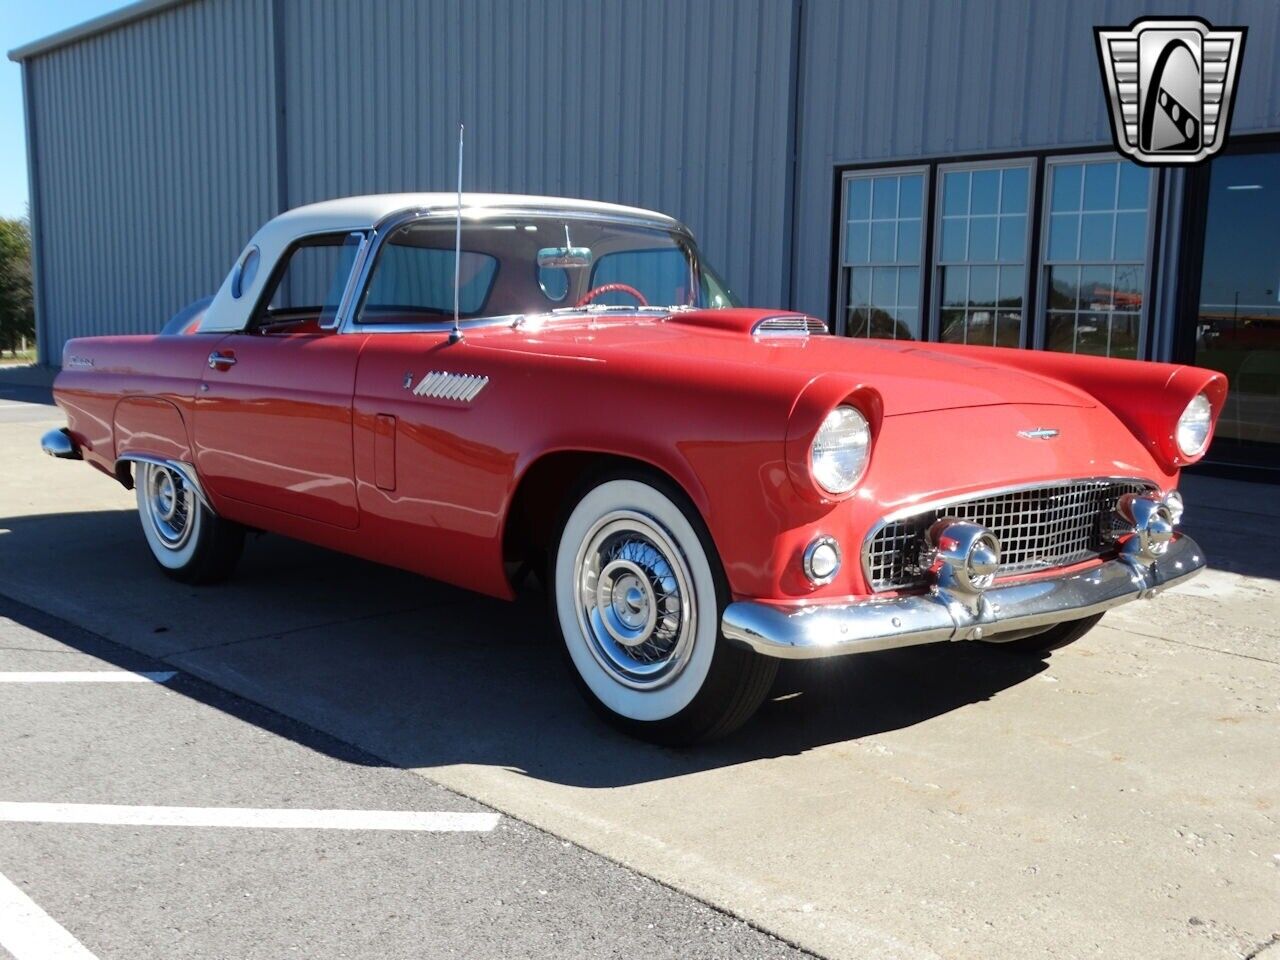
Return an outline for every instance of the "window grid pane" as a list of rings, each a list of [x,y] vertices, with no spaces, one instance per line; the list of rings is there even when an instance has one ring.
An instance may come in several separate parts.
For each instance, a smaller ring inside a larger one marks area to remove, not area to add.
[[[924,178],[921,173],[887,172],[849,178],[846,182],[844,201],[845,232],[844,273],[846,331],[850,336],[920,339],[919,299]]]
[[[942,176],[939,206],[940,238],[936,264],[939,289],[939,330],[942,341],[1019,347],[1025,312],[1027,210],[1029,206],[1030,175],[1025,164],[947,172]]]
[[[1050,350],[1137,358],[1145,282],[1145,255],[1148,221],[1149,170],[1124,161],[1102,160],[1049,165],[1049,220],[1044,260],[1046,285],[1045,345]]]

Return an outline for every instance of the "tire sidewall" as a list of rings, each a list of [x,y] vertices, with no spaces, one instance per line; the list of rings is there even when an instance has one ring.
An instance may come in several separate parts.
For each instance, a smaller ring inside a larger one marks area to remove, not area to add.
[[[142,464],[134,485],[140,521],[144,536],[157,563],[171,571],[182,571],[188,569],[196,559],[207,528],[205,510],[198,500],[194,500],[190,514],[191,531],[182,547],[175,550],[166,545],[156,530],[147,502],[151,470],[160,469],[149,464]]]
[[[680,506],[656,486],[637,478],[607,478],[585,492],[569,511],[561,527],[552,562],[552,592],[555,614],[569,661],[589,695],[609,713],[625,721],[644,724],[658,724],[669,720],[688,708],[703,689],[715,658],[720,629],[720,608],[715,572],[701,537]],[[697,621],[690,658],[675,678],[661,687],[645,690],[630,688],[612,677],[595,659],[578,619],[577,553],[593,524],[606,513],[623,508],[644,514],[664,530],[681,553],[691,575]]]

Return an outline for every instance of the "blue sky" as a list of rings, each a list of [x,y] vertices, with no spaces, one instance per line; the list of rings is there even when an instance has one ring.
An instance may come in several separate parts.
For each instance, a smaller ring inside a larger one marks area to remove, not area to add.
[[[119,0],[61,0],[33,3],[29,0],[0,0],[0,115],[0,217],[26,216],[28,199],[28,186],[25,133],[20,66],[7,59],[7,52],[17,47],[127,5]]]

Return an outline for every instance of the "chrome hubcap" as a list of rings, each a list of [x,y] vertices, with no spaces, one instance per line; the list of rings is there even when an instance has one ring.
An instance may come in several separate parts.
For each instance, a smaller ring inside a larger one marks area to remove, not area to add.
[[[673,680],[688,661],[696,626],[691,573],[669,533],[653,518],[633,511],[615,511],[600,519],[588,532],[578,553],[575,567],[579,601],[578,618],[594,658],[613,678],[630,687],[642,689],[659,687]]]
[[[141,481],[145,495],[144,501],[148,521],[163,546],[171,550],[181,549],[190,537],[195,504],[193,493],[179,474],[165,467],[146,463]]]

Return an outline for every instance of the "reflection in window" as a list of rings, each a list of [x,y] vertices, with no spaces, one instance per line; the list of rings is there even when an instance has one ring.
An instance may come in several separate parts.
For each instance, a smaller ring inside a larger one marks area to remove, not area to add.
[[[418,245],[430,236],[423,232],[401,228],[401,232],[390,237],[380,252],[364,298],[360,321],[366,323],[429,322],[452,316],[454,299],[455,250]],[[493,285],[498,266],[496,259],[488,255],[463,250],[459,272],[459,312],[462,317],[475,317],[483,308]]]
[[[595,264],[589,285],[592,289],[615,283],[625,284],[640,292],[648,304],[667,305],[693,304],[696,298],[693,294],[691,266],[683,251],[673,246],[659,249],[633,250],[605,254]],[[592,302],[603,305],[634,306],[638,301],[625,290],[598,295]]]
[[[844,202],[844,276],[846,331],[851,336],[908,339],[921,339],[919,303],[924,177],[920,172],[861,175],[846,180]]]
[[[1280,255],[1276,242],[1276,225],[1280,220],[1280,152],[1271,151],[1215,157],[1210,170],[1200,299],[1195,331],[1195,364],[1225,372],[1231,384],[1209,455],[1233,460],[1238,456],[1280,466]]]
[[[297,244],[291,253],[268,301],[268,313],[310,311],[331,316],[336,311],[351,271],[359,244],[359,236],[347,234],[336,234],[331,236],[311,238]]]
[[[938,276],[941,292],[941,337],[943,341],[1019,347],[1025,310],[1027,216],[1030,179],[1027,165],[1000,169],[952,170],[943,174],[940,192],[940,218],[938,256]]]
[[[1045,264],[1047,277],[1046,346],[1053,350],[1132,358],[1137,358],[1140,348],[1140,323],[1144,295],[1150,171],[1127,161],[1101,160],[1051,165],[1048,191],[1049,221],[1046,236]]]

